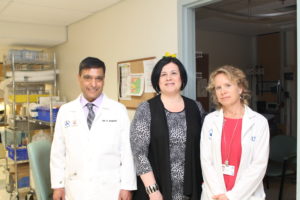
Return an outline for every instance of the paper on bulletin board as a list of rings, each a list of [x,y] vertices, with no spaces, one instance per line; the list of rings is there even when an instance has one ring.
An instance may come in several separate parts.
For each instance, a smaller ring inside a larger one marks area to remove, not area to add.
[[[149,60],[144,60],[143,63],[144,70],[145,86],[145,93],[155,93],[155,89],[154,91],[151,81],[151,75],[154,67],[158,60],[159,59],[153,59]]]
[[[130,74],[127,79],[127,85],[129,86],[127,91],[127,95],[134,96],[141,96],[143,94],[144,90],[144,77],[142,73],[138,74]]]
[[[119,98],[123,100],[131,100],[131,96],[127,95],[128,88],[129,86],[127,80],[127,79],[131,72],[130,69],[130,63],[123,63],[118,65],[120,74],[120,96]]]

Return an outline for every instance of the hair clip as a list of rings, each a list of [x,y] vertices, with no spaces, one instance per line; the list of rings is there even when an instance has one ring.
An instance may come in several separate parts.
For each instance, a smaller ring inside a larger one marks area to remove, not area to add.
[[[164,56],[165,57],[171,57],[176,58],[176,54],[172,54],[168,52],[166,52]]]

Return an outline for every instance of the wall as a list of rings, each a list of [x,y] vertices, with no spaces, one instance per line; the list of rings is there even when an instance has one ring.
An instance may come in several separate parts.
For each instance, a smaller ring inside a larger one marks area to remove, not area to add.
[[[256,37],[245,36],[222,32],[217,32],[197,29],[196,34],[196,47],[197,51],[201,51],[209,54],[209,70],[211,71],[220,65],[229,64],[237,65],[244,70],[256,64],[256,59],[260,65],[261,63],[259,57],[256,56],[256,51],[255,49],[260,47],[256,43]],[[289,97],[282,97],[285,106],[281,111],[281,123],[285,124],[282,131],[286,134],[296,136],[297,134],[295,122],[297,118],[296,113],[291,111],[296,109],[296,81],[297,77],[296,64],[296,32],[295,28],[290,30],[283,30],[280,32],[281,38],[277,38],[277,41],[282,44],[277,44],[277,53],[275,57],[280,59],[269,59],[268,62],[276,62],[271,64],[269,70],[265,69],[265,76],[264,80],[276,80],[281,79],[283,90],[289,94]],[[252,83],[252,108],[256,109],[256,102],[259,98],[255,92],[255,78],[251,81],[248,76],[249,83]],[[277,96],[273,94],[270,95],[266,93],[265,95],[270,102],[277,102]],[[293,73],[293,80],[284,80],[284,72]],[[274,48],[274,46],[270,45],[275,40],[271,37],[270,41],[271,43],[266,46],[264,43],[264,48]],[[262,49],[263,53],[267,54],[270,50]],[[277,70],[271,70],[275,65]],[[280,56],[280,48],[282,52]],[[275,55],[271,54],[271,58]],[[275,74],[277,78],[273,78]],[[270,96],[273,99],[269,99]]]
[[[230,64],[237,66],[243,69],[253,66],[253,44],[252,37],[222,32],[218,32],[201,30],[197,29],[196,32],[196,50],[205,53],[209,53],[209,67],[210,72],[221,65]]]
[[[2,64],[4,55],[6,55],[8,50],[11,48],[7,46],[1,46],[0,49],[0,61]]]
[[[59,80],[60,86],[60,92],[69,100],[76,98],[80,92],[77,81],[78,66],[81,60],[87,56],[93,56],[98,57],[104,61],[107,66],[107,70],[104,91],[108,96],[116,100],[118,96],[117,73],[117,62],[120,61],[153,56],[160,57],[167,51],[176,53],[178,48],[177,29],[177,1],[171,0],[150,0],[124,0],[119,3],[68,27],[68,41],[65,43],[56,47],[55,50],[57,54],[58,67],[60,70],[60,76]],[[130,114],[131,118],[133,113],[131,110]]]
[[[246,72],[248,68],[254,66],[255,62],[255,41],[253,37],[249,36],[244,36],[236,34],[221,32],[212,31],[204,30],[199,30],[199,27],[196,27],[196,51],[200,51],[209,55],[209,73],[220,66],[228,64],[232,65],[237,66],[242,69]],[[210,102],[210,110],[215,106]]]
[[[1,30],[0,35],[0,44],[15,44],[31,46],[43,46],[43,47],[56,45],[66,41],[66,27],[62,25],[47,25],[28,23],[5,22],[2,20],[0,23]],[[40,16],[35,16],[38,17]]]

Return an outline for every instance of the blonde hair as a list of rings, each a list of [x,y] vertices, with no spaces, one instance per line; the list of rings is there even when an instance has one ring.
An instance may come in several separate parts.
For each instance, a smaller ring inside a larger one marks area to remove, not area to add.
[[[251,95],[250,97],[250,92],[248,89],[248,81],[247,81],[245,73],[240,69],[236,67],[229,65],[225,65],[220,67],[211,73],[210,76],[208,85],[207,90],[211,95],[211,99],[216,106],[218,110],[219,109],[223,106],[218,102],[215,89],[215,77],[219,74],[223,74],[229,78],[229,80],[233,81],[235,83],[242,89],[242,93],[240,95],[240,100],[243,105],[248,105]]]

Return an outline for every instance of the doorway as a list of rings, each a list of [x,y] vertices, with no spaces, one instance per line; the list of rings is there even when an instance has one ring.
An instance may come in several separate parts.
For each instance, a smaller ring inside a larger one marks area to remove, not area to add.
[[[300,110],[297,106],[297,91],[300,85],[297,78],[297,72],[299,68],[296,62],[297,52],[296,39],[297,35],[296,16],[294,13],[294,25],[290,24],[283,26],[279,29],[274,28],[267,31],[254,31],[249,24],[245,23],[245,16],[239,16],[239,20],[240,24],[244,24],[244,28],[238,28],[237,22],[225,25],[223,20],[223,26],[218,26],[217,20],[218,12],[223,12],[223,19],[225,15],[232,20],[237,16],[232,16],[230,12],[225,12],[224,8],[228,5],[229,9],[240,9],[237,4],[242,1],[228,0],[230,1],[189,1],[187,5],[183,3],[180,6],[181,11],[180,22],[180,31],[179,54],[185,65],[188,66],[188,74],[195,77],[194,79],[189,77],[188,89],[184,93],[185,95],[195,99],[198,98],[197,82],[199,77],[196,58],[199,54],[208,55],[208,68],[210,72],[217,67],[226,64],[232,64],[240,67],[246,72],[253,92],[251,105],[255,110],[262,109],[266,110],[270,113],[275,115],[275,119],[279,122],[279,127],[273,127],[275,131],[282,132],[288,135],[297,136],[297,122],[299,119],[295,110]],[[275,36],[279,48],[270,47],[267,51],[263,44],[267,42]],[[275,65],[266,63],[265,61],[274,61],[274,54],[280,53],[276,58],[281,58],[275,62],[279,67],[274,68]],[[293,1],[277,1],[281,4],[286,3],[289,9],[294,9]],[[245,6],[244,11],[246,15],[254,11],[246,7],[248,1],[245,0]],[[204,20],[200,23],[197,22],[198,15],[202,15]],[[243,31],[248,33],[246,34],[236,33],[236,31]],[[209,104],[207,112],[211,109],[213,105]],[[267,1],[256,1],[252,0],[252,2],[269,2]],[[224,25],[230,30],[224,31]],[[213,42],[206,38],[215,38]],[[271,60],[266,54],[271,53]],[[200,27],[200,38],[197,32]],[[201,30],[204,26],[206,30]],[[201,72],[202,76],[206,72]],[[206,13],[210,13],[211,17]],[[184,19],[185,16],[189,20]],[[255,6],[251,5],[252,9]],[[277,21],[276,24],[281,24]],[[299,191],[299,184],[297,188]],[[257,52],[263,52],[263,54]]]

